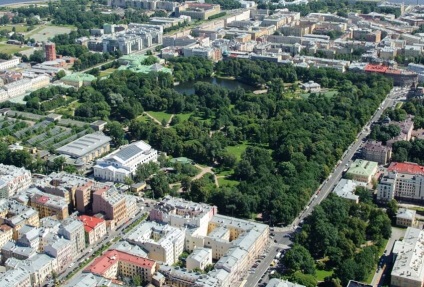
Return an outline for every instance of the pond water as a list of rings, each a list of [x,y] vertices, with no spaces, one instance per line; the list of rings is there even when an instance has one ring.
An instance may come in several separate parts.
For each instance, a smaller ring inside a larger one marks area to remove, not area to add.
[[[248,91],[252,91],[255,90],[255,87],[244,84],[239,82],[235,80],[228,79],[214,78],[207,78],[197,81],[193,81],[182,83],[173,87],[175,90],[180,93],[184,93],[188,95],[194,94],[194,85],[195,83],[200,81],[217,85],[232,90],[237,89],[235,88],[240,87]]]

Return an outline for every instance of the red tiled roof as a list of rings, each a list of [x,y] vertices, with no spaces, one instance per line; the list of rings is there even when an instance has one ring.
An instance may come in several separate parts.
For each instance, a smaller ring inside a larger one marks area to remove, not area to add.
[[[415,163],[404,163],[392,162],[389,167],[388,170],[389,171],[395,171],[399,173],[410,174],[415,174],[424,175],[424,166],[421,166]]]
[[[365,68],[365,71],[370,72],[374,72],[385,73],[387,71],[388,67],[386,66],[371,64],[367,64]]]
[[[104,222],[104,220],[100,218],[84,215],[80,216],[77,218],[82,221],[84,224],[84,228],[87,233],[91,232],[97,225],[103,222]]]
[[[150,269],[154,267],[155,261],[149,259],[136,256],[123,252],[115,250],[108,250],[104,255],[100,257],[95,259],[93,263],[88,266],[84,271],[86,272],[90,272],[94,274],[102,276],[109,268],[115,264],[119,263],[120,261],[130,263],[139,266],[143,268]]]

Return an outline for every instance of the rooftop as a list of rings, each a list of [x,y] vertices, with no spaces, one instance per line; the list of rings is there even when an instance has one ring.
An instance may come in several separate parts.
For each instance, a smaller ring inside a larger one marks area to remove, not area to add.
[[[56,151],[61,154],[66,154],[75,157],[82,157],[87,154],[100,147],[110,142],[111,138],[101,133],[94,133],[86,135],[82,137],[57,149]]]
[[[100,224],[105,222],[104,220],[96,217],[84,215],[80,216],[77,218],[83,222],[85,231],[88,233],[92,231],[94,229]]]
[[[396,215],[397,218],[401,218],[409,220],[414,220],[415,218],[416,212],[417,211],[404,208],[399,208],[399,209]]]
[[[113,265],[120,261],[122,261],[145,268],[150,269],[155,265],[155,261],[145,258],[135,256],[121,251],[113,250],[109,250],[102,256],[95,259],[93,263],[88,266],[84,271],[93,273],[101,276]]]
[[[375,171],[378,166],[378,163],[376,162],[357,159],[352,164],[347,172],[349,174],[361,175],[370,176]]]
[[[421,166],[416,163],[410,163],[406,162],[402,163],[396,162],[392,162],[388,168],[388,171],[395,171],[399,173],[411,174],[418,175],[424,175],[424,166]]]

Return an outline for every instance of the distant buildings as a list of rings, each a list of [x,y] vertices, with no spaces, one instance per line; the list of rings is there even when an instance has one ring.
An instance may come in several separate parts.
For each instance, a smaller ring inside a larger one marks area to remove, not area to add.
[[[9,60],[5,60],[1,59],[0,62],[0,70],[6,70],[12,68],[16,66],[21,62],[21,58],[17,57],[13,57],[13,58]]]
[[[346,173],[346,176],[352,179],[357,181],[366,183],[370,183],[372,178],[375,174],[377,171],[378,167],[378,163],[376,162],[369,161],[358,159],[351,164],[351,165]]]
[[[144,164],[151,162],[156,162],[158,155],[156,150],[143,141],[138,141],[122,147],[103,158],[99,159],[94,167],[94,177],[99,179],[120,182],[124,182],[126,177],[131,177],[135,172],[138,166]]]
[[[306,83],[302,83],[300,88],[306,92],[313,93],[320,92],[321,89],[321,85],[313,81],[309,81]]]
[[[91,82],[97,79],[95,76],[89,74],[83,73],[74,73],[67,75],[60,79],[65,85],[69,85],[74,87],[78,89],[79,88],[83,86],[87,86],[91,85]]]
[[[396,241],[393,249],[394,263],[391,275],[391,281],[390,286],[397,287],[402,287],[406,286],[413,287],[421,287],[424,283],[424,265],[421,259],[424,251],[424,231],[416,228],[408,227],[402,241]]]
[[[220,5],[215,4],[211,4],[192,2],[186,2],[175,8],[176,17],[177,16],[178,17],[182,15],[189,16],[193,19],[204,20],[208,19],[209,17],[217,14],[221,12],[220,7]]]
[[[288,281],[275,278],[272,278],[268,283],[266,286],[267,287],[305,287],[304,285],[296,284],[298,283],[293,283]]]

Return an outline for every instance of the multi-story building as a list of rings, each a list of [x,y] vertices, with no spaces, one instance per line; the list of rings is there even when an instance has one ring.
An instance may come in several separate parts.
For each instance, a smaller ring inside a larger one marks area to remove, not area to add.
[[[132,195],[125,195],[126,209],[126,218],[131,218],[135,217],[135,216],[139,210],[138,206],[137,205],[137,197],[136,197]]]
[[[1,258],[3,263],[4,263],[10,258],[15,258],[20,260],[24,260],[30,258],[35,255],[36,255],[36,249],[32,248],[33,247],[24,246],[13,241],[9,241],[2,247],[1,252],[2,256]]]
[[[15,258],[10,258],[6,261],[5,265],[8,270],[22,269],[26,271],[30,274],[30,278],[31,284],[26,286],[42,286],[48,278],[52,276],[53,273],[58,271],[57,264],[57,259],[45,254],[40,253],[28,259],[24,260],[19,260]]]
[[[7,70],[16,66],[20,64],[21,58],[17,57],[13,57],[13,58],[9,60],[5,60],[1,59],[0,62],[0,70]]]
[[[111,138],[101,133],[92,133],[84,136],[61,147],[56,150],[59,154],[64,155],[70,156],[70,157],[80,161],[84,164],[97,158],[106,153],[110,150],[110,144]]]
[[[61,197],[45,193],[42,192],[35,188],[32,188],[27,191],[30,195],[30,206],[37,210],[40,218],[51,216],[57,216],[58,220],[63,220],[69,216],[68,205],[66,201]]]
[[[182,15],[189,16],[193,19],[205,20],[209,18],[209,17],[217,14],[221,12],[220,7],[220,5],[216,4],[210,4],[194,2],[184,2],[186,3],[182,4],[175,9],[176,16],[179,17]]]
[[[126,253],[121,251],[113,250],[109,250],[99,257],[95,259],[93,263],[88,266],[83,272],[87,272],[110,279],[116,279],[120,276],[130,277],[140,276],[143,281],[151,282],[153,274],[156,272],[157,266],[155,261]]]
[[[26,287],[31,286],[31,282],[30,275],[26,270],[22,269],[12,269],[14,270],[9,270],[0,274],[0,286],[15,287]]]
[[[90,245],[94,244],[102,239],[106,234],[106,224],[104,220],[100,218],[98,218],[91,216],[83,215],[78,217],[78,218],[84,225],[85,234],[87,234],[88,244]]]
[[[48,86],[50,83],[50,78],[47,76],[41,75],[36,77],[32,79],[31,80],[31,87],[34,91],[35,90]]]
[[[14,98],[23,95],[32,88],[32,83],[30,79],[21,79],[23,80],[16,81],[8,84],[3,87],[7,92],[9,98]]]
[[[72,245],[72,253],[75,259],[84,250],[86,245],[85,242],[85,234],[84,223],[77,219],[73,217],[68,217],[62,221],[58,234],[71,241]]]
[[[13,234],[13,228],[6,224],[2,224],[1,226],[0,224],[0,248],[2,248],[8,241],[12,240]]]
[[[126,220],[126,200],[124,195],[120,194],[114,186],[110,187],[106,186],[97,190],[93,194],[93,213],[104,213],[107,220],[112,220],[118,225]]]
[[[49,255],[57,259],[58,264],[57,268],[58,272],[62,272],[73,262],[74,256],[72,252],[73,248],[71,241],[56,235],[51,238],[50,242],[44,245],[44,252]]]
[[[39,235],[39,229],[36,227],[28,225],[24,225],[18,232],[18,237],[17,244],[22,245],[20,246],[30,247],[34,249],[34,250],[38,250],[39,246],[39,240],[40,242]]]
[[[417,201],[424,201],[424,167],[414,163],[402,163],[392,162],[388,169],[380,181],[377,191],[377,200],[382,201],[389,201],[392,199],[399,199]]]
[[[130,177],[134,174],[138,166],[151,162],[156,162],[158,155],[157,151],[143,141],[138,141],[122,147],[107,156],[97,160],[96,164],[94,167],[94,177],[111,181],[124,182],[125,178]]]
[[[374,175],[375,175],[378,169],[378,163],[376,162],[357,159],[351,165],[346,173],[346,176],[351,177],[351,179],[361,182],[369,183]]]
[[[357,186],[361,186],[359,182],[352,181],[354,180],[341,179],[337,184],[333,191],[333,193],[337,194],[339,196],[344,198],[356,202],[354,203],[359,203],[359,196],[354,194]]]
[[[116,7],[122,7],[126,8],[127,7],[143,9],[148,10],[155,10],[160,9],[168,11],[173,12],[178,5],[178,3],[176,2],[167,1],[153,0],[139,0],[135,1],[131,0],[112,0],[111,2],[111,6]]]
[[[209,222],[218,211],[216,206],[188,201],[182,199],[167,196],[150,211],[150,220],[161,222],[176,227],[183,228],[189,225],[198,227],[198,234],[202,236],[206,236],[208,232],[208,226]]]
[[[184,250],[184,232],[177,228],[167,225],[163,225],[153,222],[145,222],[137,227],[136,229],[127,236],[127,241],[140,246],[148,251],[148,257],[156,261],[160,261],[171,265],[178,261],[178,258]]]
[[[6,165],[0,164],[0,198],[8,198],[13,196],[14,194],[27,189],[31,185],[32,181],[31,172],[23,168],[19,168],[11,165]]]
[[[424,283],[424,265],[421,259],[424,251],[424,231],[416,228],[408,227],[402,241],[396,241],[393,249],[394,263],[391,274],[391,282],[390,286],[397,287],[402,287],[406,286],[411,287],[421,287]]]
[[[4,216],[4,222],[13,228],[13,240],[17,240],[19,236],[19,231],[25,224],[38,227],[39,225],[39,215],[38,211],[31,207],[22,204],[14,200],[10,200],[5,202],[5,208],[1,211],[5,210]]]
[[[416,224],[416,212],[417,211],[404,208],[400,208],[397,213],[396,216],[396,225],[406,227],[414,227]]]
[[[362,153],[362,155],[365,160],[377,162],[380,164],[384,165],[388,163],[391,159],[392,151],[391,147],[385,146],[381,144],[383,143],[376,141],[367,141],[367,142],[363,148]]]
[[[197,269],[204,270],[208,265],[212,264],[212,249],[208,248],[195,248],[191,254],[186,258],[186,268],[189,270]]]

